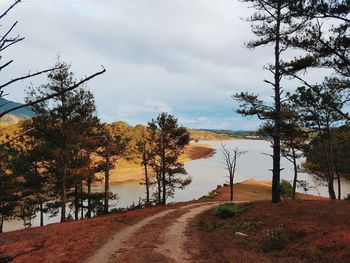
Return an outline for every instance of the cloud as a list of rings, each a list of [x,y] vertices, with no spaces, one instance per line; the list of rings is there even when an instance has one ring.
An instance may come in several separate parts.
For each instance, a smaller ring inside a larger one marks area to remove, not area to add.
[[[206,128],[227,127],[235,128],[232,108],[236,105],[229,95],[243,90],[258,93],[267,98],[271,97],[271,88],[263,83],[263,79],[268,78],[270,74],[262,69],[263,65],[270,61],[272,53],[263,48],[252,52],[246,49],[243,44],[253,37],[249,24],[241,19],[250,15],[252,11],[243,2],[228,0],[213,1],[209,0],[106,0],[102,1],[90,0],[38,0],[21,3],[3,21],[2,31],[16,19],[20,21],[14,33],[27,37],[25,41],[7,50],[4,59],[15,59],[14,64],[1,74],[1,79],[6,80],[31,70],[38,70],[52,66],[58,51],[63,60],[71,63],[77,79],[99,70],[101,63],[108,70],[104,75],[89,82],[89,89],[94,93],[99,115],[105,122],[124,118],[132,123],[146,122],[162,111],[170,112],[176,116],[187,118],[186,125],[199,127],[202,123]],[[8,90],[10,99],[22,102],[25,96],[24,89],[30,82],[22,82]],[[0,10],[4,10],[12,1],[0,1]],[[45,82],[44,78],[30,80],[35,86]],[[218,112],[221,117],[214,117]]]
[[[126,118],[128,118],[139,115],[141,113],[151,113],[155,114],[157,113],[166,112],[171,113],[172,111],[171,107],[169,107],[166,103],[158,101],[148,100],[141,105],[123,104],[122,104],[117,108],[116,113],[116,117],[121,119]]]

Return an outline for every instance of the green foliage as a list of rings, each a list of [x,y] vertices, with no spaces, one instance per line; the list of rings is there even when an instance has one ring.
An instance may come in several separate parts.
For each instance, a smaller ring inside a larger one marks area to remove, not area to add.
[[[280,188],[281,194],[283,197],[292,198],[293,194],[293,187],[290,182],[286,180],[282,180],[280,184]]]
[[[241,212],[242,210],[243,209],[239,207],[232,203],[223,203],[225,204],[221,204],[214,210],[213,215],[220,218],[227,218],[232,217]]]

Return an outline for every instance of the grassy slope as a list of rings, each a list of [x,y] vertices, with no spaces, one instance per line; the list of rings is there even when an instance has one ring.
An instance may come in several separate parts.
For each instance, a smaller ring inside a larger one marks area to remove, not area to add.
[[[225,140],[233,140],[234,138],[227,136],[223,135],[208,131],[196,130],[190,130],[191,136],[194,140],[212,140],[216,141]]]
[[[246,206],[244,211],[234,217],[223,219],[213,216],[211,211],[206,212],[195,219],[192,223],[192,240],[191,245],[200,251],[198,257],[207,259],[207,262],[255,262],[259,263],[268,262],[276,263],[281,262],[299,262],[342,263],[349,262],[350,256],[350,231],[348,219],[350,218],[350,201],[300,200],[289,200],[277,205],[267,201],[257,201]],[[239,236],[234,232],[243,232],[249,236]]]

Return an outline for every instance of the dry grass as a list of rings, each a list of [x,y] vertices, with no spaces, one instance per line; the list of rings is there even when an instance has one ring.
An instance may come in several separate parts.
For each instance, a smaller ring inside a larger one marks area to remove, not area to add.
[[[190,130],[191,138],[195,140],[208,140],[215,141],[230,140],[234,140],[235,138],[223,135],[208,131],[196,130]]]
[[[350,260],[350,230],[349,226],[350,210],[350,202],[343,201],[298,200],[294,201],[290,200],[277,205],[266,201],[260,201],[249,204],[244,212],[232,218],[226,219],[219,219],[213,216],[210,211],[199,216],[192,224],[191,233],[191,245],[199,250],[198,257],[203,259],[207,262],[291,262],[335,262],[344,263]],[[248,237],[236,236],[235,231],[243,232],[249,235]]]

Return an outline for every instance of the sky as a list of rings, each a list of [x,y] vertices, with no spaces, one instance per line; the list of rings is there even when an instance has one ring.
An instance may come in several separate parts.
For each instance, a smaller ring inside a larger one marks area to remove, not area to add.
[[[272,61],[272,47],[260,48],[253,51],[246,48],[245,43],[253,38],[249,23],[243,20],[253,12],[245,3],[235,0],[34,0],[27,0],[14,8],[1,22],[0,35],[15,21],[20,20],[14,32],[27,38],[6,51],[4,58],[16,60],[2,73],[1,82],[19,75],[54,66],[56,55],[60,54],[62,60],[71,63],[75,77],[79,79],[100,70],[102,64],[108,72],[88,82],[88,87],[95,97],[99,117],[106,122],[122,120],[134,125],[140,123],[145,124],[161,112],[168,112],[177,117],[182,125],[191,128],[250,130],[258,128],[259,122],[256,118],[248,119],[235,113],[238,105],[231,97],[234,93],[245,91],[259,93],[262,98],[271,100],[272,89],[262,81],[271,77],[269,72],[263,70],[263,66]],[[8,99],[23,102],[29,82],[22,82],[8,88]],[[9,6],[14,0],[0,0],[0,12]],[[30,81],[34,86],[45,83],[45,78],[37,78]]]

